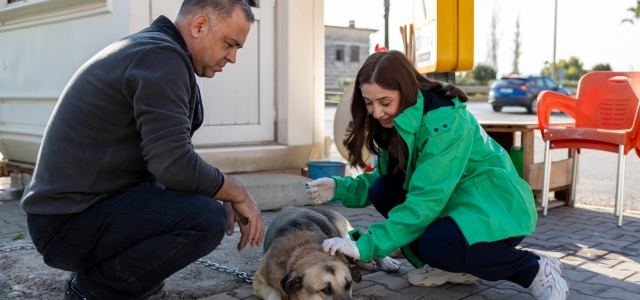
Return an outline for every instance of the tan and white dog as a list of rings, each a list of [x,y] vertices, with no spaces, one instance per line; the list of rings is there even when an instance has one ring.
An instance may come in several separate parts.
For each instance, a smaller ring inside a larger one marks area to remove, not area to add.
[[[269,226],[264,238],[264,256],[253,280],[254,295],[263,299],[270,300],[288,299],[292,300],[313,299],[351,299],[353,282],[360,282],[362,277],[359,271],[358,266],[368,269],[378,269],[390,272],[398,272],[401,264],[394,259],[387,257],[364,263],[356,261],[357,266],[350,262],[351,260],[341,254],[332,255],[323,251],[322,244],[325,239],[336,237],[343,237],[348,238],[348,232],[353,229],[345,217],[335,211],[314,207],[310,208],[284,207]]]

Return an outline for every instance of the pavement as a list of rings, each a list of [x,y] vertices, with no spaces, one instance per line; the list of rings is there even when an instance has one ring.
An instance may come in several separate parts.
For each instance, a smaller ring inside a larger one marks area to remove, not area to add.
[[[570,299],[638,299],[640,292],[640,212],[626,211],[623,227],[617,227],[612,209],[578,204],[575,208],[564,206],[551,209],[546,217],[540,215],[535,233],[524,239],[521,248],[536,251],[559,258],[564,264],[563,277],[569,282],[571,291]],[[353,299],[532,299],[528,290],[506,281],[482,281],[470,285],[446,284],[439,287],[413,287],[406,279],[406,273],[414,268],[404,259],[400,258],[403,265],[400,273],[373,272],[362,270],[364,280],[354,286]],[[9,252],[0,252],[0,299],[61,299],[61,287],[67,273],[46,267],[35,250],[16,250]],[[209,300],[254,299],[251,285],[232,275],[193,264],[166,280],[165,290],[154,299],[205,299]],[[0,206],[0,247],[31,242],[26,228],[25,214],[19,207],[18,201],[1,201]],[[260,247],[249,248],[238,254],[234,247],[239,238],[237,233],[230,237],[226,237],[218,249],[206,258],[253,274],[258,266],[262,251]],[[349,219],[354,227],[365,229],[374,222],[379,222],[384,220],[373,208],[355,209],[344,208],[340,203],[331,203],[324,207],[340,212]],[[267,227],[277,213],[273,211],[264,211],[263,214]]]

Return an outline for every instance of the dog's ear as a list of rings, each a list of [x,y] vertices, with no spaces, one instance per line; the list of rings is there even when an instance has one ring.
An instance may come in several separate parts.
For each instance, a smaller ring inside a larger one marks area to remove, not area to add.
[[[302,287],[302,276],[298,276],[294,271],[288,273],[285,277],[281,279],[280,283],[281,287],[287,294],[289,298],[291,298],[291,294],[296,292],[299,291]]]
[[[360,272],[359,273],[359,268],[355,265],[352,264],[348,266],[351,274],[352,280],[357,283],[360,283],[362,279],[362,276]]]

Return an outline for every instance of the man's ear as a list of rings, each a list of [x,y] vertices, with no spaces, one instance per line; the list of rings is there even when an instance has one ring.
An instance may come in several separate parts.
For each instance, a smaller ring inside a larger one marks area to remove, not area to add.
[[[291,298],[291,294],[296,292],[300,290],[302,287],[302,276],[298,276],[294,271],[289,272],[284,278],[281,279],[280,283],[281,287],[287,294],[289,298]]]
[[[355,265],[350,263],[349,268],[353,282],[360,283],[362,279],[362,276],[360,272],[359,273],[359,268]]]
[[[199,14],[193,18],[190,29],[192,37],[197,38],[203,35],[207,31],[208,31],[210,19],[209,18],[206,14]]]

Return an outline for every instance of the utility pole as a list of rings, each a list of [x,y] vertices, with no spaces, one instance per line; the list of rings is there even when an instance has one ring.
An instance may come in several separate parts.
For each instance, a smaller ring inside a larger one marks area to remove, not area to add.
[[[384,0],[384,4],[385,12],[384,16],[385,22],[385,45],[386,49],[389,49],[389,36],[388,31],[389,33],[388,27],[390,0]]]
[[[557,81],[556,75],[557,71],[556,70],[556,42],[557,22],[557,0],[555,0],[555,4],[554,21],[554,35],[553,50],[553,54],[552,73],[552,78]]]

